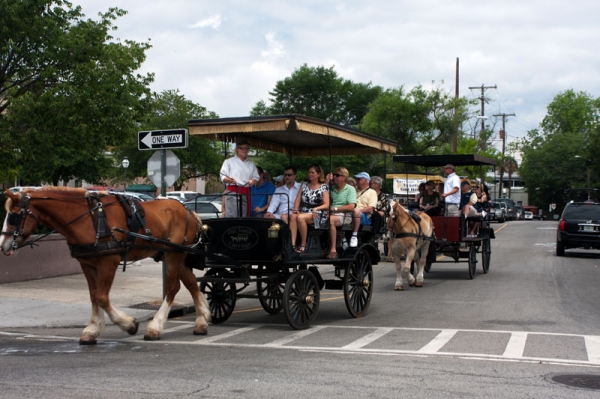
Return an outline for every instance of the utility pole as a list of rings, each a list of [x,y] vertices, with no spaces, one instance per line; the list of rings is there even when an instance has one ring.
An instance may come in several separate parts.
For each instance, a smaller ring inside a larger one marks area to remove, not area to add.
[[[455,92],[455,96],[457,103],[457,107],[458,105],[459,93],[459,59],[457,56],[456,61],[456,75]],[[456,155],[457,151],[458,133],[458,123],[455,127],[455,130],[453,138],[453,151]],[[455,122],[457,119],[458,109],[455,109]]]
[[[495,114],[492,116],[497,117],[502,116],[502,129],[500,132],[500,136],[502,140],[502,150],[500,170],[500,177],[498,193],[500,198],[502,198],[502,190],[503,180],[504,168],[505,146],[506,138],[505,123],[506,117],[511,116],[516,116],[514,113],[510,114],[503,113],[501,114]]]
[[[485,90],[490,89],[497,89],[497,85],[491,86],[485,86],[483,83],[481,86],[471,87],[468,88],[472,90],[475,89],[480,89],[481,91],[481,95],[479,98],[481,102],[481,117],[485,116],[485,106],[484,108],[485,102],[485,95],[484,97]],[[483,132],[485,128],[485,120],[483,117],[481,120],[481,131]]]

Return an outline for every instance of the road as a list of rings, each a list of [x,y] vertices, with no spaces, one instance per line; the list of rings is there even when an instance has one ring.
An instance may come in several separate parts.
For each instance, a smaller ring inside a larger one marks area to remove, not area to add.
[[[494,225],[498,234],[493,242],[490,272],[484,275],[478,266],[476,279],[469,280],[466,263],[434,263],[423,288],[410,288],[403,292],[393,291],[395,273],[392,263],[375,265],[375,289],[368,315],[359,319],[350,318],[340,292],[324,290],[318,316],[310,330],[292,331],[282,315],[267,315],[254,300],[239,300],[234,314],[223,324],[210,326],[208,337],[199,337],[191,335],[193,316],[170,320],[161,341],[148,343],[141,340],[141,334],[130,338],[110,325],[97,347],[81,347],[76,343],[81,329],[21,329],[0,333],[0,397],[96,397],[100,394],[116,397],[243,397],[254,398],[287,397],[451,397],[597,397],[600,386],[600,320],[597,309],[600,298],[600,254],[594,251],[567,252],[568,257],[555,257],[554,250],[556,222],[547,221],[516,221]],[[573,382],[577,388],[560,383],[554,379]],[[323,266],[323,275],[332,272]]]

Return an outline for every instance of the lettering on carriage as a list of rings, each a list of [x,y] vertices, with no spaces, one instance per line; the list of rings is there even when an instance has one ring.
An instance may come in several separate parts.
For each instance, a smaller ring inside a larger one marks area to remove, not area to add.
[[[236,250],[247,250],[252,248],[258,244],[258,234],[252,229],[247,227],[237,226],[231,228],[227,230],[223,233],[223,241],[224,245],[231,249]]]

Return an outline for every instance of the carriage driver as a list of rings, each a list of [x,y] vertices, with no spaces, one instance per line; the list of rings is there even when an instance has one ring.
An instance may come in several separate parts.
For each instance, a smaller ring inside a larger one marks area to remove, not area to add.
[[[225,217],[241,217],[248,216],[251,208],[250,187],[256,184],[260,177],[257,168],[248,158],[249,142],[245,140],[241,140],[236,143],[235,156],[225,160],[220,171],[221,179],[226,186],[226,190],[232,194],[242,194],[240,195],[225,195],[224,201],[225,205]],[[238,197],[241,197],[242,207],[238,208]],[[241,213],[238,213],[241,208]]]
[[[450,164],[444,165],[444,170],[447,175],[446,181],[444,185],[444,192],[439,196],[445,200],[445,216],[460,216],[459,206],[461,197],[460,188],[460,178],[456,174],[454,165]]]
[[[346,183],[349,173],[347,169],[343,167],[338,167],[333,174],[329,174],[327,177],[328,182],[333,181],[331,192],[331,196],[332,206],[331,205],[332,214],[330,220],[330,239],[331,245],[330,252],[327,256],[328,259],[334,259],[338,257],[336,249],[336,226],[340,226],[343,224],[351,224],[352,214],[356,206],[356,190],[350,185]],[[347,249],[348,244],[344,236],[342,243],[343,250]]]

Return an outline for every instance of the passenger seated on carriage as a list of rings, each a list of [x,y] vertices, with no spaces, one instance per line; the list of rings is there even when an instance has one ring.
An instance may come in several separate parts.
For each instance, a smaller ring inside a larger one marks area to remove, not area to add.
[[[430,216],[439,216],[439,193],[434,191],[434,183],[431,181],[427,181],[425,184],[425,189],[424,193],[420,197],[419,209],[425,213]]]
[[[273,218],[280,219],[286,223],[290,223],[288,219],[300,187],[300,183],[296,182],[296,177],[297,171],[296,166],[291,166],[286,167],[284,172],[283,179],[284,184],[276,189],[270,203],[267,211],[264,216],[266,218]]]
[[[329,174],[327,177],[328,182],[332,182],[331,195],[331,204],[332,213],[330,217],[330,239],[331,245],[329,254],[327,256],[328,259],[334,259],[338,257],[336,249],[336,239],[337,231],[336,226],[340,226],[343,224],[351,224],[353,212],[356,206],[356,191],[354,187],[346,183],[349,176],[348,170],[343,167],[338,167],[333,174]],[[345,249],[349,246],[344,236],[342,242],[342,247]]]
[[[322,212],[328,210],[330,202],[329,188],[325,181],[325,177],[322,168],[318,165],[314,164],[308,167],[308,181],[303,182],[294,203],[293,212],[291,216],[290,225],[291,238],[293,247],[296,252],[304,252],[307,244],[308,228],[308,224],[314,224],[314,220],[318,217],[320,217]],[[301,243],[298,247],[295,246],[298,233],[300,233]]]
[[[460,207],[466,219],[467,218],[481,216],[485,216],[485,210],[479,213],[474,205],[477,203],[477,196],[472,190],[469,182],[466,181],[461,183],[461,203]],[[471,236],[475,235],[475,231],[479,225],[479,223],[471,220],[469,228],[469,235]]]
[[[353,220],[353,229],[350,243],[350,247],[358,247],[358,232],[360,225],[371,225],[371,215],[377,205],[377,193],[369,187],[370,175],[365,172],[361,172],[357,175],[355,175],[357,182],[357,206],[354,211]]]
[[[262,167],[258,166],[256,168],[259,174],[259,180],[250,188],[251,196],[251,211],[250,216],[255,217],[263,217],[267,210],[272,199],[272,196],[275,190],[274,184],[269,181],[269,174]]]

